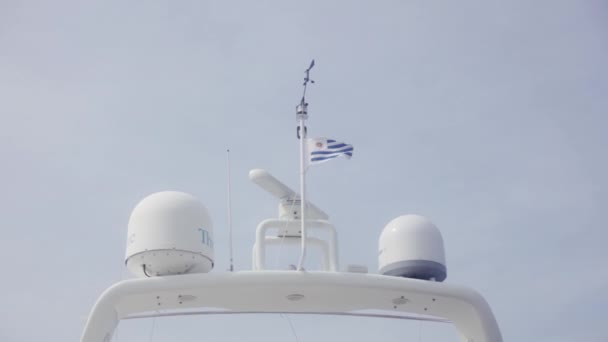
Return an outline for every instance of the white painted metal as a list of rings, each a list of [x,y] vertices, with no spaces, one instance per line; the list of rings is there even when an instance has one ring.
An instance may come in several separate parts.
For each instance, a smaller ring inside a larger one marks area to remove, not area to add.
[[[307,104],[303,101],[302,105],[304,113],[302,115],[298,109],[298,115],[300,134],[299,140],[300,152],[300,201],[301,207],[300,211],[301,233],[301,253],[297,268],[299,270],[303,270],[306,254],[307,238],[306,207],[306,200],[305,193],[306,195],[305,177],[306,167],[305,158],[306,150],[305,152],[306,142],[306,129],[305,122],[308,116],[306,110]]]
[[[293,219],[300,219],[301,209],[300,196],[293,190],[273,176],[268,171],[261,169],[254,169],[249,172],[250,180],[275,197],[280,200],[279,205],[279,217],[285,218],[289,217]],[[306,205],[306,213],[309,219],[315,219],[328,220],[329,215],[312,203],[308,202]],[[297,213],[293,214],[292,213],[293,208],[297,209]]]
[[[254,269],[261,270],[265,270],[265,256],[266,244],[268,240],[267,234],[269,230],[274,229],[280,230],[278,236],[282,230],[291,231],[296,227],[300,226],[300,222],[277,219],[268,219],[260,222],[256,230],[256,240],[254,248]],[[314,229],[326,232],[329,236],[328,241],[329,266],[329,270],[334,272],[339,269],[337,239],[337,233],[335,227],[329,222],[325,220],[306,220],[307,228]],[[298,242],[302,238],[298,237]]]
[[[239,312],[223,310],[203,310],[193,311],[189,310],[187,311],[175,311],[149,314],[133,315],[123,318],[125,320],[148,318],[163,317],[188,316],[193,316],[197,315],[201,316],[208,315],[241,315],[264,314],[277,314],[300,315],[340,316],[349,317],[382,318],[424,321],[428,322],[451,323],[453,322],[447,320],[430,316],[407,314],[380,314],[363,311],[357,312],[274,312],[250,311],[241,311]]]
[[[81,342],[108,342],[120,320],[135,315],[158,312],[162,315],[170,310],[182,310],[208,308],[227,310],[235,312],[251,312],[348,313],[363,310],[379,310],[391,313],[409,313],[435,316],[452,321],[459,332],[463,342],[501,342],[502,338],[497,324],[490,308],[482,297],[473,290],[451,284],[388,276],[365,274],[325,272],[265,271],[242,271],[213,274],[195,274],[127,280],[114,285],[103,293],[93,308],[82,335]]]
[[[320,249],[321,253],[322,271],[336,271],[335,269],[331,269],[336,266],[331,260],[329,244],[324,240],[309,236],[308,238],[308,246]],[[300,237],[288,237],[266,236],[264,240],[264,247],[280,245],[292,246],[300,244]],[[257,256],[258,250],[258,246],[254,244],[252,258],[254,262],[252,266],[254,270],[261,270],[266,269],[265,260],[265,253],[259,259]]]
[[[252,169],[249,173],[249,177],[251,181],[252,181],[271,194],[277,198],[280,199],[292,198],[296,196],[296,194],[293,190],[273,176],[267,171],[262,169]]]
[[[140,277],[189,273],[209,272],[213,266],[213,229],[211,220],[205,206],[192,196],[182,192],[166,191],[153,194],[145,198],[134,208],[129,221],[126,254],[126,265],[133,274]]]
[[[437,264],[444,269],[446,264],[443,241],[441,234],[437,227],[427,219],[421,216],[415,215],[403,215],[389,222],[381,233],[379,240],[379,273],[385,273],[388,271],[393,270],[401,264],[413,267],[419,267],[416,263],[424,266],[425,264]],[[433,269],[428,272],[432,273]]]

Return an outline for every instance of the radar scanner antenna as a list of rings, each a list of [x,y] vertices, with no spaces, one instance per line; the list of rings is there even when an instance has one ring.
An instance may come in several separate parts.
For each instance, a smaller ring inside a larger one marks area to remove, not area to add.
[[[275,177],[267,171],[262,169],[252,169],[249,174],[249,179],[267,192],[279,200],[280,204],[287,208],[293,207],[297,203],[300,201],[300,196],[293,190]],[[329,220],[329,215],[314,204],[309,202],[306,203],[308,216],[310,219],[325,220]]]
[[[306,129],[305,122],[308,118],[307,109],[308,103],[306,103],[305,97],[308,83],[315,83],[310,77],[310,70],[314,67],[315,63],[314,59],[310,62],[310,66],[305,71],[305,76],[303,86],[303,95],[300,103],[296,108],[296,117],[299,122],[297,133],[300,145],[300,181],[301,219],[301,253],[297,269],[302,272],[303,268],[303,264],[306,256],[306,244],[307,240],[306,223],[306,208],[305,185],[305,180],[306,164],[305,160],[306,134]]]

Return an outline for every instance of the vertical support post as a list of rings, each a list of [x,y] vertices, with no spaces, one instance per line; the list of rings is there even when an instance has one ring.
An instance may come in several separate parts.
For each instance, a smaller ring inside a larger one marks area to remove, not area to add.
[[[306,150],[305,152],[306,136],[306,132],[305,121],[307,117],[307,104],[303,102],[298,107],[299,130],[300,146],[300,200],[301,208],[300,212],[301,228],[301,254],[297,269],[300,271],[303,270],[303,265],[306,255],[307,232],[306,229],[306,209],[305,182],[306,162],[305,158]]]
[[[296,116],[299,121],[298,133],[298,137],[300,140],[300,190],[301,212],[301,254],[297,269],[302,272],[303,268],[303,264],[306,256],[306,244],[307,240],[306,223],[306,208],[305,185],[306,160],[305,159],[306,135],[307,135],[305,123],[308,117],[307,110],[307,105],[305,98],[307,86],[308,83],[314,83],[314,80],[310,79],[310,72],[315,64],[314,58],[310,65],[306,70],[303,86],[303,93],[300,104],[296,108],[297,115]]]

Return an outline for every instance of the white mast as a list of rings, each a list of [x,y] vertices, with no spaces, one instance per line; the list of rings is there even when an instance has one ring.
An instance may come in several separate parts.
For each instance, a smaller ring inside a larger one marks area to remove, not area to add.
[[[306,108],[307,104],[303,102],[298,107],[298,111],[297,115],[299,120],[299,127],[298,127],[300,143],[300,200],[301,208],[300,212],[301,226],[301,254],[297,269],[302,271],[304,261],[306,254],[306,244],[307,236],[305,220],[306,207],[305,186],[305,146],[306,130],[305,121],[307,117]]]
[[[314,61],[313,59],[309,67],[305,72],[306,74],[303,85],[304,86],[303,95],[300,103],[296,108],[296,115],[299,122],[298,131],[297,135],[300,140],[300,200],[301,208],[300,212],[301,226],[301,254],[297,269],[301,271],[303,269],[303,265],[306,255],[307,232],[306,231],[306,208],[305,185],[305,181],[306,163],[305,158],[306,150],[305,152],[306,144],[306,129],[305,122],[308,118],[307,109],[307,104],[305,100],[306,89],[308,82],[315,83],[309,76],[310,71],[314,66]]]

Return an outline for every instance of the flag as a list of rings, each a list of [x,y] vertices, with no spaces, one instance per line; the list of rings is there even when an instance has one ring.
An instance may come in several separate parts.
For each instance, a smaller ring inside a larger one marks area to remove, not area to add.
[[[332,139],[322,138],[307,138],[307,147],[306,160],[309,165],[314,165],[339,157],[345,157],[349,159],[352,157],[354,149],[352,145],[337,141]]]

